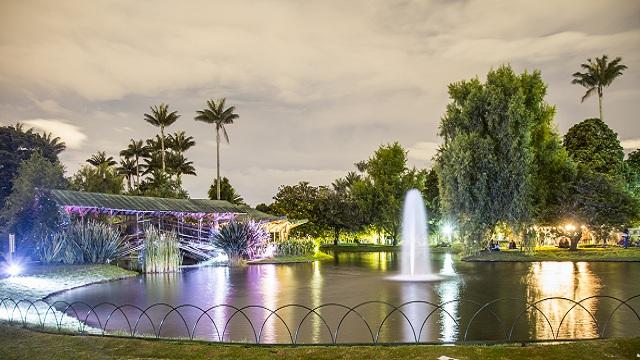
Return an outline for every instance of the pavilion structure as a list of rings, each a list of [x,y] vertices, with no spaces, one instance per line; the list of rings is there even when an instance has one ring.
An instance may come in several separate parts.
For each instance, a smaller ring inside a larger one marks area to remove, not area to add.
[[[291,228],[300,224],[298,221],[292,222],[283,217],[274,216],[245,206],[239,206],[223,200],[193,199],[176,199],[96,193],[65,190],[42,190],[38,196],[53,201],[61,211],[72,217],[83,219],[90,217],[106,217],[111,223],[120,227],[129,243],[132,252],[142,248],[144,230],[145,226],[152,225],[161,229],[175,232],[180,242],[180,248],[188,255],[195,258],[208,259],[213,249],[209,242],[210,233],[233,219],[250,219],[262,222],[266,228],[272,235],[272,239],[286,239]]]

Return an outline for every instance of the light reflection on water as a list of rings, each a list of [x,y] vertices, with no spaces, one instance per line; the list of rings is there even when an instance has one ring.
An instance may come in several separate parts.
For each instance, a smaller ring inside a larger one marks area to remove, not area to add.
[[[441,311],[436,311],[424,327],[420,341],[453,341],[461,339],[467,324],[477,307],[453,301],[459,299],[481,303],[500,298],[525,299],[530,302],[547,297],[562,297],[580,299],[599,294],[608,294],[624,298],[640,293],[635,279],[640,278],[640,264],[548,262],[540,263],[466,263],[455,261],[453,268],[457,275],[443,282],[429,283],[409,283],[384,280],[389,274],[399,272],[397,254],[390,252],[374,253],[340,253],[333,261],[304,264],[250,266],[243,268],[212,267],[185,271],[179,274],[145,276],[75,289],[57,296],[54,300],[81,301],[92,304],[108,301],[119,304],[130,303],[145,307],[156,302],[175,304],[189,303],[205,308],[224,303],[239,307],[250,305],[261,305],[273,310],[283,305],[296,303],[313,308],[330,302],[353,306],[368,300],[384,301],[395,305],[414,300],[428,301],[439,304],[452,301],[443,307],[453,318]],[[587,311],[577,308],[569,312],[560,329],[560,337],[592,337],[598,332]],[[380,341],[413,341],[413,329],[399,313],[394,313],[386,321],[380,332]],[[515,331],[515,335],[543,338],[553,338],[552,332],[540,314],[532,309],[524,315]],[[469,329],[469,339],[487,340],[504,338],[504,331],[489,314],[481,314]],[[355,313],[347,315],[340,331],[340,341],[371,341],[371,335]],[[319,316],[310,315],[301,327],[300,342],[322,341],[327,343],[331,338]],[[539,303],[538,308],[547,315],[555,331],[572,303],[559,300]],[[272,315],[265,324],[261,340],[268,342],[290,342],[289,335],[279,319]],[[491,307],[509,327],[524,308],[521,301],[502,301]],[[370,322],[374,335],[379,325],[392,309],[388,305],[372,304],[357,309]],[[417,335],[424,319],[434,308],[423,304],[413,304],[402,307]],[[229,323],[225,340],[253,340],[250,328],[239,315]],[[637,326],[627,310],[620,310],[610,328],[611,334],[627,334]],[[294,332],[306,311],[289,307],[278,312]],[[336,307],[326,307],[319,311],[334,331],[346,310]],[[582,305],[597,316],[606,316],[614,304],[589,299]],[[183,326],[175,319],[168,319],[163,335],[184,336]],[[217,324],[224,323],[235,310],[219,307],[210,313]],[[445,254],[434,254],[432,260],[433,270],[449,269],[450,261]],[[213,326],[204,323],[198,326],[198,337],[212,339],[216,335]],[[257,332],[269,313],[258,308],[248,311],[256,320]],[[195,313],[186,318],[190,322],[196,317]],[[113,319],[114,326],[123,320]]]

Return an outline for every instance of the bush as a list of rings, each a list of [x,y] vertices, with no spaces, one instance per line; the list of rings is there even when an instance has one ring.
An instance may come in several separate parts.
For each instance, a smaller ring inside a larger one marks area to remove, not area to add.
[[[223,250],[229,258],[230,265],[241,265],[243,261],[257,258],[265,251],[269,235],[264,227],[261,223],[253,221],[241,222],[232,221],[225,225],[218,231],[213,233],[210,240],[213,245]]]
[[[116,260],[121,257],[124,244],[120,232],[109,225],[93,221],[89,221],[85,223],[81,222],[73,223],[60,232],[43,236],[38,246],[37,252],[40,257],[41,261],[49,263],[54,262],[62,262],[66,264],[88,264],[108,263]]]
[[[144,249],[144,273],[156,273],[173,272],[178,271],[182,261],[178,244],[177,235],[173,232],[163,232],[151,226],[145,228]]]
[[[310,240],[298,240],[292,239],[276,243],[275,256],[301,256],[313,254],[316,252],[316,245],[314,241]]]

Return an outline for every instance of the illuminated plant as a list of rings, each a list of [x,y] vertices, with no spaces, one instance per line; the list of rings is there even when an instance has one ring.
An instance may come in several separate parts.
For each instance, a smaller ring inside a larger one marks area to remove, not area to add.
[[[225,225],[218,231],[212,234],[211,241],[213,245],[223,250],[229,258],[229,265],[241,265],[244,261],[259,258],[265,251],[269,235],[261,223],[253,221],[241,222],[232,221]]]

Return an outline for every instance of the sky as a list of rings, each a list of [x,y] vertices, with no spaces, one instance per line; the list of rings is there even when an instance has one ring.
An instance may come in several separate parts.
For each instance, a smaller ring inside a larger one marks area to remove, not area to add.
[[[249,204],[270,203],[279,185],[308,181],[315,185],[325,185],[355,169],[353,163],[369,158],[380,145],[399,141],[408,151],[410,166],[427,167],[440,142],[438,125],[448,103],[447,84],[484,75],[492,68],[509,63],[517,72],[539,69],[548,85],[547,101],[557,107],[556,121],[560,135],[585,118],[597,117],[597,98],[580,101],[585,89],[571,83],[571,76],[585,60],[605,54],[622,57],[629,70],[605,90],[604,119],[618,133],[627,152],[640,146],[640,1],[471,1],[453,0],[431,1],[208,1],[57,1],[1,0],[0,5],[0,122],[4,125],[20,122],[62,137],[68,148],[60,157],[69,175],[76,171],[92,153],[103,150],[114,156],[133,139],[147,139],[159,131],[142,119],[151,105],[167,103],[182,116],[168,131],[184,130],[195,138],[197,145],[186,153],[199,175],[184,177],[185,187],[193,198],[204,198],[215,174],[215,135],[213,126],[194,121],[195,112],[205,107],[207,99],[227,97],[227,104],[234,105],[240,118],[228,128],[230,143],[221,147],[221,171]]]

